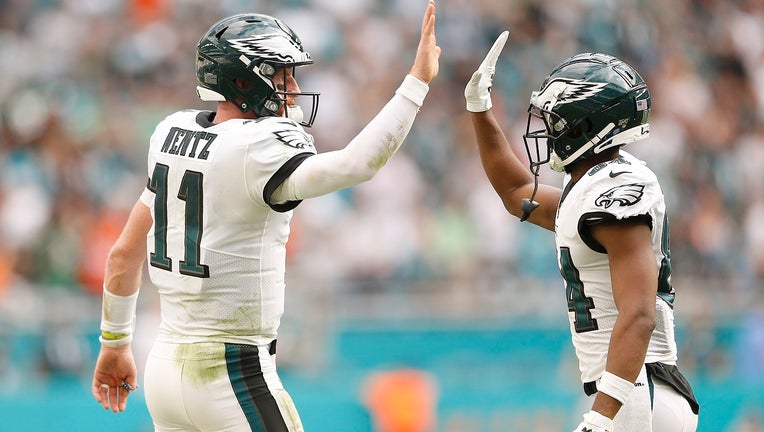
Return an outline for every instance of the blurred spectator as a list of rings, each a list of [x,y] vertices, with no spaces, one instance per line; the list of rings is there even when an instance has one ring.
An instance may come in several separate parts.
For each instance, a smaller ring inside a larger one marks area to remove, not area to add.
[[[742,378],[749,382],[764,382],[764,302],[760,302],[758,305],[754,306],[748,314],[742,320],[742,332],[738,337],[737,344],[733,348],[735,351],[737,362],[736,369]]]
[[[392,370],[375,372],[366,379],[361,394],[362,401],[371,413],[375,432],[432,432],[436,431],[438,389],[436,379],[427,372],[414,369],[403,368]]]
[[[537,77],[564,58],[581,51],[606,51],[637,65],[653,90],[652,139],[631,149],[657,169],[672,211],[672,253],[675,275],[682,275],[697,308],[681,311],[701,320],[694,340],[698,367],[716,367],[714,349],[705,345],[706,330],[722,316],[735,317],[764,295],[764,197],[764,3],[759,0],[594,1],[556,2],[469,0],[439,0],[439,42],[443,48],[441,71],[418,121],[389,171],[357,191],[345,191],[302,205],[293,219],[296,236],[289,246],[291,271],[337,289],[365,293],[439,286],[443,295],[466,286],[489,290],[514,290],[522,294],[524,278],[557,279],[555,257],[537,252],[548,238],[534,232],[518,231],[492,194],[480,166],[464,114],[462,90],[469,75],[499,31],[510,27],[512,34],[496,80],[507,92],[496,104],[510,141],[520,147],[530,92],[538,87]],[[202,106],[194,93],[193,58],[183,54],[195,45],[199,29],[231,13],[253,10],[284,17],[309,43],[317,64],[305,70],[304,89],[324,88],[319,125],[309,131],[328,146],[343,146],[390,96],[387,91],[413,53],[404,50],[422,6],[409,0],[375,1],[294,0],[284,1],[77,0],[29,1],[0,1],[0,56],[4,59],[0,84],[0,302],[23,288],[44,299],[61,292],[99,299],[103,261],[131,200],[145,184],[145,148],[154,123],[179,107]],[[398,191],[394,199],[378,200],[381,188]],[[321,237],[301,239],[299,231],[321,232]],[[351,116],[338,116],[340,106],[354,106]],[[542,173],[544,181],[556,182],[551,173]],[[80,319],[97,319],[95,309]],[[360,48],[374,43],[376,50]]]

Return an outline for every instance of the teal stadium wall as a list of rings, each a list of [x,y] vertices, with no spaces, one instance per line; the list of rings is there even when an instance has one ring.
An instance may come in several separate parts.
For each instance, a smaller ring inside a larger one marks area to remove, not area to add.
[[[439,394],[437,407],[438,431],[464,431],[487,432],[515,430],[562,431],[571,429],[584,409],[568,332],[563,328],[532,327],[516,323],[437,322],[404,322],[395,325],[355,321],[338,323],[330,337],[331,356],[325,368],[309,371],[283,368],[281,377],[298,405],[307,432],[372,432],[371,417],[359,399],[364,382],[371,372],[404,367],[422,369],[437,379]],[[117,415],[103,410],[90,396],[90,376],[60,374],[22,384],[26,376],[34,376],[37,368],[34,359],[43,347],[41,334],[17,332],[4,340],[8,360],[15,366],[16,376],[0,375],[0,431],[152,432],[150,418],[140,391],[131,398],[128,412]],[[739,375],[732,366],[726,373],[706,373],[694,370],[688,373],[702,406],[699,432],[734,432],[745,417],[759,418],[764,410],[764,381]],[[716,340],[725,349],[734,350],[739,329],[730,325],[714,328]],[[681,344],[683,334],[681,327],[677,333]],[[88,340],[96,341],[95,335],[88,335]]]

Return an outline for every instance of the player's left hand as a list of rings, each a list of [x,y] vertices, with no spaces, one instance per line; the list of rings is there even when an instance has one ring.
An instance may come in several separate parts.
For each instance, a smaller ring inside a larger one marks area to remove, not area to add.
[[[430,83],[438,74],[439,70],[439,60],[441,52],[441,48],[437,45],[435,30],[436,12],[435,0],[429,0],[428,5],[423,18],[420,39],[415,58],[414,63],[410,71],[411,74],[426,83]]]
[[[496,62],[509,36],[509,31],[504,31],[499,36],[478,68],[473,74],[465,89],[464,94],[466,101],[466,109],[471,112],[482,112],[486,111],[492,107],[492,103],[490,93],[493,83],[492,81],[495,71]]]
[[[613,421],[609,418],[593,410],[583,415],[583,421],[575,428],[573,432],[611,432],[613,429]]]
[[[130,345],[116,348],[102,347],[97,360],[91,389],[94,397],[105,409],[118,413],[125,410],[128,396],[133,391],[137,389],[137,371]]]

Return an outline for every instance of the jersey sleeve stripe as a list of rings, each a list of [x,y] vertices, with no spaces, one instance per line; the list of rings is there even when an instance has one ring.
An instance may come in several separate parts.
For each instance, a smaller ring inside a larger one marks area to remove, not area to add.
[[[296,200],[278,204],[272,202],[271,197],[281,183],[294,172],[295,169],[309,157],[315,154],[311,152],[303,152],[295,155],[282,165],[267,182],[263,191],[263,201],[267,204],[275,211],[280,212],[286,212],[291,210],[298,206],[302,200]]]

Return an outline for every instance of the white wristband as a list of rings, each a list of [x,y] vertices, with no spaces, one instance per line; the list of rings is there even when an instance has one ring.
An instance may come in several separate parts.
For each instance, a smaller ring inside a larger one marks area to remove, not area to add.
[[[425,97],[429,90],[429,85],[411,74],[407,74],[402,83],[396,91],[396,93],[401,95],[413,102],[419,107],[423,105]]]
[[[611,432],[613,429],[613,420],[607,417],[596,411],[592,410],[583,415],[584,422],[587,426],[591,426],[594,428],[586,430],[592,430],[598,432]]]
[[[135,323],[135,313],[139,291],[129,296],[121,296],[110,293],[104,286],[103,293],[102,318],[100,327],[101,333],[99,340],[103,346],[112,347],[117,347],[126,345],[131,342]]]
[[[603,392],[624,404],[630,394],[634,389],[634,383],[620,377],[607,371],[605,371],[600,379],[599,383],[597,385],[597,390]]]

